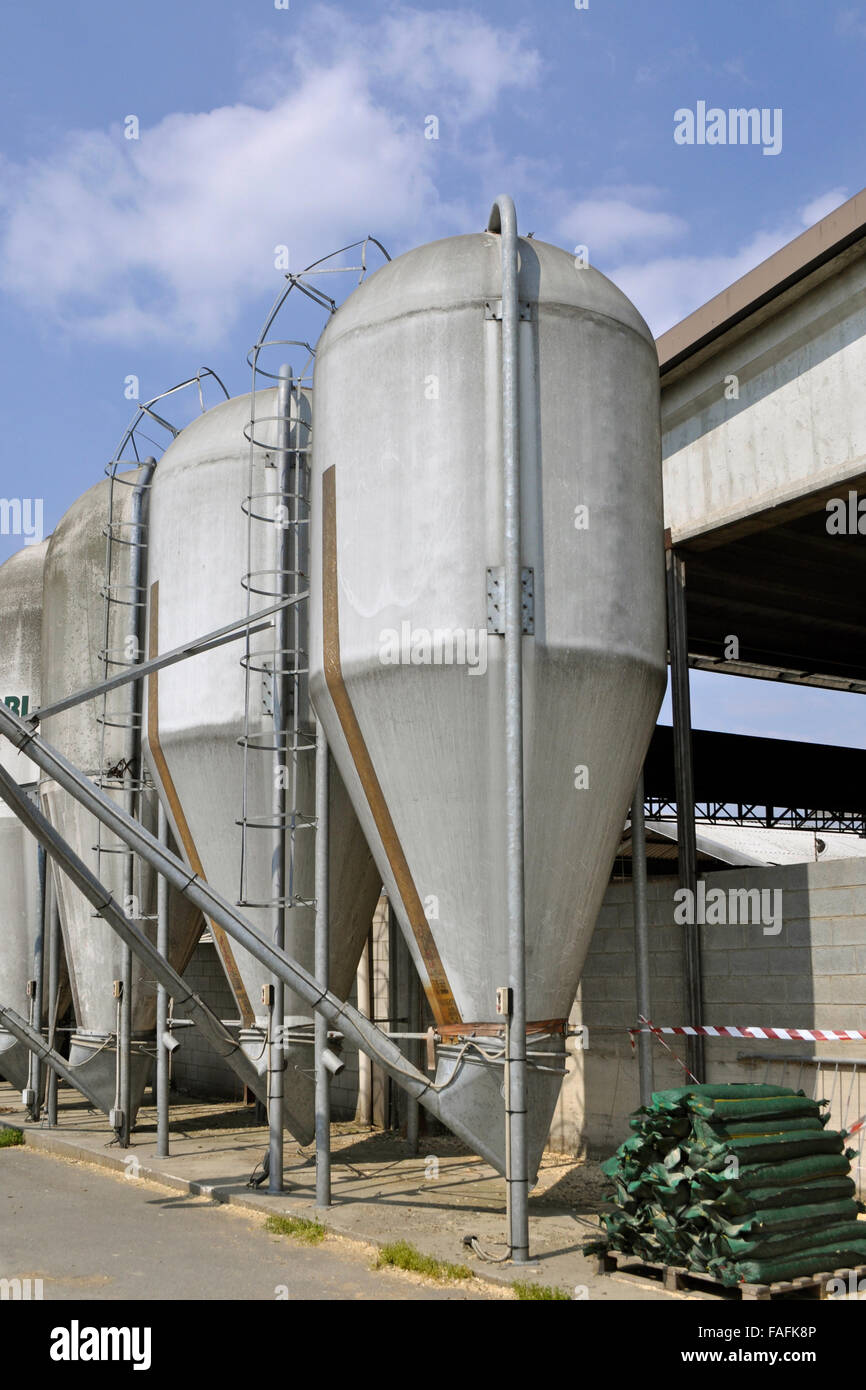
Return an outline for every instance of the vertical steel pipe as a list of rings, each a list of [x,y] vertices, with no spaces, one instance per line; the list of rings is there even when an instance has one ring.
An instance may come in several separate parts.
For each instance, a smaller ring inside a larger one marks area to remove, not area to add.
[[[50,1049],[55,1050],[59,1005],[61,936],[60,917],[53,868],[47,874],[46,890],[48,899],[48,1021],[47,1040]],[[49,1127],[57,1127],[57,1094],[58,1074],[54,1068],[49,1068],[47,1086],[47,1122]]]
[[[519,424],[519,311],[518,288],[519,265],[516,211],[511,197],[497,198],[489,219],[489,230],[500,233],[502,270],[502,435],[504,486],[505,710],[507,902],[509,956],[510,1022],[510,1047],[508,1055],[507,1115],[510,1167],[506,1180],[510,1197],[510,1239],[512,1259],[518,1264],[529,1260],[527,1131],[524,850],[521,514]]]
[[[44,986],[47,961],[46,945],[47,941],[47,860],[44,848],[40,845],[37,850],[38,906],[39,934],[35,944],[34,959],[34,994],[32,1004],[32,1019],[35,1030],[41,1034]],[[29,1085],[33,1098],[29,1113],[32,1121],[38,1121],[41,1113],[41,1095],[42,1071],[39,1053],[31,1052],[29,1060]]]
[[[372,1006],[373,992],[371,936],[367,936],[359,963],[357,975],[357,992],[358,1010],[366,1019],[372,1019],[374,1011]],[[369,1126],[373,1125],[373,1082],[371,1057],[360,1051],[358,1059],[358,1097],[357,1118],[360,1123]]]
[[[408,1032],[422,1032],[420,979],[410,954],[404,949],[407,969],[408,1017]],[[407,1148],[410,1156],[418,1154],[420,1107],[415,1097],[407,1093],[405,1097],[406,1111],[406,1132]],[[421,1054],[424,1044],[412,1039],[409,1043],[407,1051],[409,1059],[416,1067],[423,1065]]]
[[[631,815],[633,915],[637,1018],[649,1019],[651,1015],[647,894],[647,865],[644,808],[644,774],[642,769],[636,785]],[[650,1104],[653,1085],[652,1036],[643,1030],[638,1035],[638,1057],[640,1105]]]
[[[696,902],[697,880],[697,860],[692,731],[691,723],[685,561],[672,547],[666,552],[667,574],[667,596],[677,814],[679,874],[680,887],[690,890],[692,904]],[[695,1027],[703,1025],[701,937],[697,921],[684,925],[685,1017],[683,1022]],[[687,1038],[687,1064],[691,1072],[699,1081],[705,1079],[704,1039],[698,1036]]]
[[[272,940],[277,949],[284,950],[286,938],[286,884],[288,751],[287,744],[288,711],[290,695],[287,661],[290,644],[289,610],[284,608],[276,615],[274,623],[275,635],[273,689],[273,812],[272,875]],[[291,560],[290,454],[291,434],[292,368],[284,364],[279,370],[277,401],[277,478],[274,534],[275,548],[275,598],[279,600],[288,596]],[[283,1191],[283,1137],[285,985],[274,975],[269,1052],[268,1120],[269,1126],[269,1193],[276,1194]],[[291,754],[293,761],[298,757],[295,748]]]
[[[145,555],[146,547],[143,537],[146,500],[157,461],[151,457],[143,462],[133,493],[130,517],[130,569],[129,588],[131,596],[136,664],[143,660],[146,581]],[[124,946],[122,965],[123,992],[120,1003],[119,1056],[119,1096],[122,1118],[119,1134],[120,1147],[128,1147],[131,1133],[131,1057],[132,1035],[133,957],[129,946]],[[127,721],[124,740],[123,804],[127,814],[134,816],[136,811],[136,779],[141,780],[142,772],[141,728],[141,680],[135,680],[127,686]],[[129,852],[124,855],[123,892],[125,910],[133,917],[140,915],[133,910],[135,855]]]
[[[170,1053],[166,1044],[168,1028],[168,992],[163,982],[157,982],[156,1038],[157,1050],[156,1084],[157,1096],[157,1157],[168,1157],[170,1152],[169,1129],[170,1085]],[[169,954],[169,886],[164,877],[159,876],[157,884],[157,951],[167,962]],[[160,801],[158,812],[158,838],[161,844],[168,845],[168,823],[166,813]]]
[[[329,987],[330,940],[329,935],[329,754],[326,736],[321,723],[316,720],[316,829],[315,852],[315,977],[324,991]],[[316,1013],[314,1024],[315,1060],[316,1196],[317,1206],[324,1207],[331,1206],[330,1089],[330,1073],[325,1056],[328,1043],[328,1024],[322,1013]]]

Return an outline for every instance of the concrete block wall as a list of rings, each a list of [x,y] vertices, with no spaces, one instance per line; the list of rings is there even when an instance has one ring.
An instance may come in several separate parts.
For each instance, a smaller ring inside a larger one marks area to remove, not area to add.
[[[765,934],[761,924],[701,925],[706,1022],[714,1025],[866,1029],[866,859],[852,859],[764,868],[733,868],[706,875],[707,888],[781,889],[782,930],[776,935]],[[611,884],[601,909],[572,1019],[589,1027],[589,1050],[573,1053],[551,1132],[551,1146],[567,1153],[609,1154],[627,1134],[627,1116],[638,1104],[637,1064],[626,1030],[636,1023],[631,882]],[[843,1126],[866,1112],[866,1045],[853,1043],[769,1042],[722,1039],[706,1041],[707,1081],[774,1081],[832,1098],[831,1125]],[[650,879],[648,889],[652,1015],[656,1025],[684,1024],[683,927],[674,923],[676,878]],[[660,1042],[654,1039],[655,1089],[683,1084],[686,1076]],[[791,1059],[806,1057],[859,1059],[862,1068],[838,1067],[827,1059],[817,1068]],[[685,1057],[685,1040],[676,1037],[664,1039],[673,1052]],[[744,1060],[746,1054],[760,1057],[758,1062]]]
[[[226,1062],[217,1055],[194,1026],[176,1031],[180,1046],[172,1057],[172,1082],[176,1089],[189,1095],[213,1099],[242,1100],[244,1087]],[[197,946],[184,977],[221,1019],[230,1020],[238,1017],[238,1009],[230,990],[210,931],[204,933]],[[184,1008],[175,1006],[174,1018],[185,1017]]]

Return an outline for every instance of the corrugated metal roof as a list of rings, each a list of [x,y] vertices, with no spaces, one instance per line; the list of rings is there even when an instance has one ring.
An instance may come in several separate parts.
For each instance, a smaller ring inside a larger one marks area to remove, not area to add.
[[[813,862],[860,857],[866,857],[866,839],[850,834],[761,827],[755,825],[707,823],[698,822],[696,829],[697,848],[703,853],[729,864],[761,866]],[[675,842],[677,838],[677,827],[674,821],[648,821],[645,828],[654,835]]]

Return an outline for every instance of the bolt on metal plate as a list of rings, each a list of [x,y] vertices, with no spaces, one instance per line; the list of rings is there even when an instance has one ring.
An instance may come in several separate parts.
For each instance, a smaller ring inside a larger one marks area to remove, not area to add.
[[[501,321],[502,317],[502,299],[485,301],[485,319]],[[532,321],[532,303],[521,300],[518,305],[519,321]]]
[[[487,567],[487,630],[489,634],[504,636],[505,603],[504,598],[504,567]],[[522,634],[527,635],[534,635],[534,572],[531,567],[524,567],[521,572],[522,590]]]

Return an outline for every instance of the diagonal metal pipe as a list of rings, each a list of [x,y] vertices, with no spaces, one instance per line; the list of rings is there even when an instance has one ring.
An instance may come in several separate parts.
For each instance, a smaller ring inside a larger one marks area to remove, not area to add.
[[[496,1149],[465,1125],[448,1101],[448,1088],[438,1088],[405,1058],[398,1045],[353,1007],[319,985],[313,976],[294,960],[260,936],[251,923],[144,828],[126,814],[7,707],[0,704],[0,733],[27,756],[81,805],[129,845],[196,906],[269,970],[283,979],[306,1003],[341,1031],[348,1040],[371,1057],[411,1096],[501,1172],[502,1160]],[[35,834],[56,841],[52,827],[42,817],[44,828],[33,829],[32,808],[23,806],[17,784],[0,773],[0,794]],[[106,918],[118,933],[138,931],[115,906],[117,920]],[[97,883],[100,910],[112,899],[105,889]],[[145,937],[137,946],[153,949]],[[192,998],[184,984],[185,998]],[[90,872],[77,861],[86,876]]]
[[[102,1110],[103,1106],[96,1094],[56,1050],[52,1048],[34,1028],[14,1011],[0,1004],[0,1024],[30,1050],[34,1058],[45,1061],[61,1079],[80,1092],[97,1110]]]
[[[0,795],[103,918],[117,933],[130,951],[138,957],[159,983],[163,984],[179,1004],[185,1005],[202,1033],[248,1087],[255,1090],[260,1086],[260,1078],[254,1066],[219,1019],[171,966],[142,930],[129,920],[96,876],[79,858],[42,813],[29,799],[10,775],[0,766]],[[70,1071],[71,1083],[92,1101],[93,1097],[74,1077],[74,1071]],[[30,1030],[42,1049],[43,1045],[37,1032]],[[99,1109],[104,1108],[99,1101],[95,1101]]]

